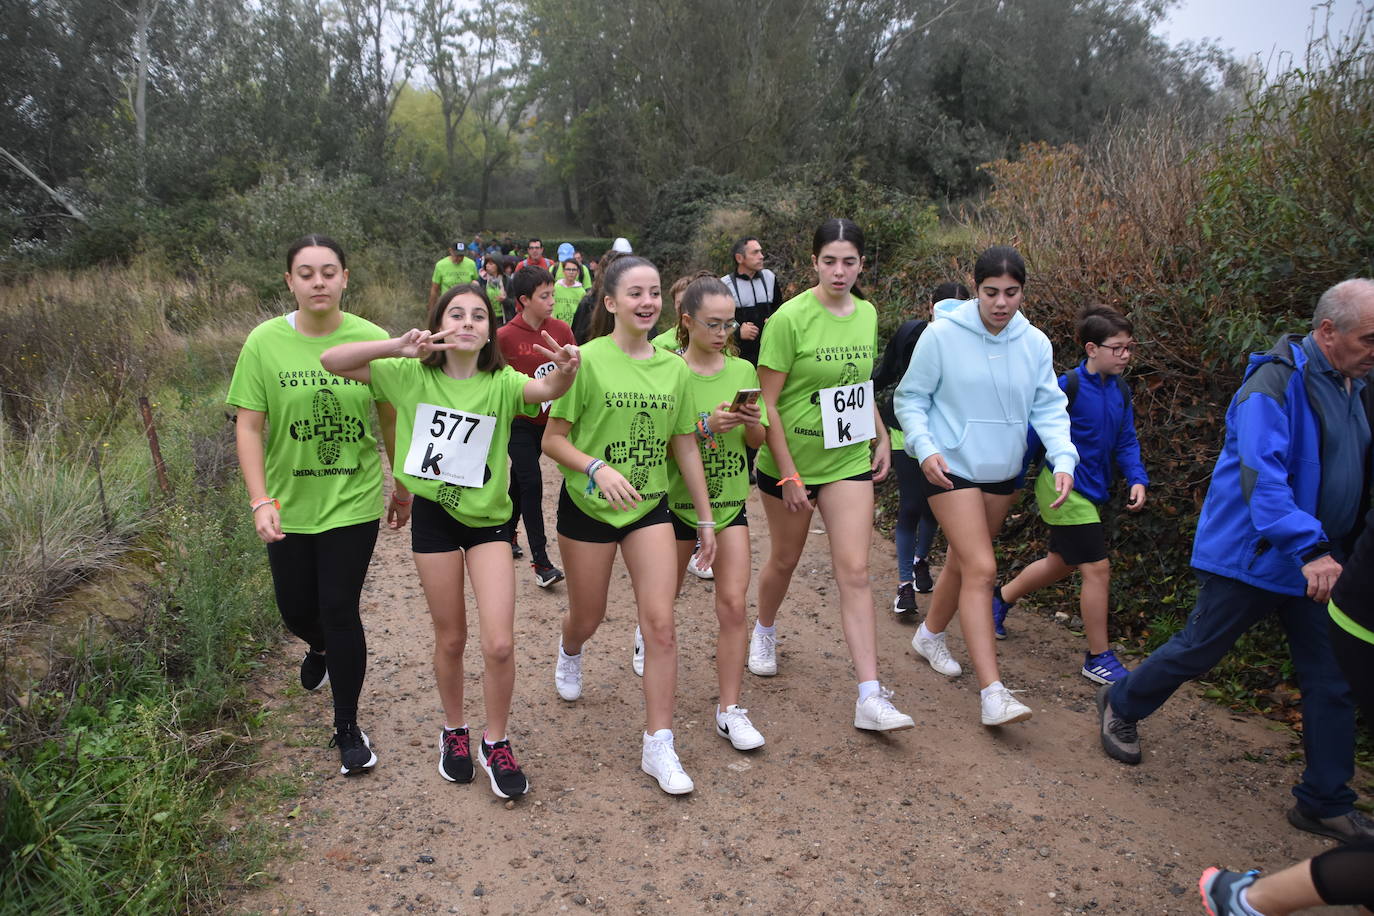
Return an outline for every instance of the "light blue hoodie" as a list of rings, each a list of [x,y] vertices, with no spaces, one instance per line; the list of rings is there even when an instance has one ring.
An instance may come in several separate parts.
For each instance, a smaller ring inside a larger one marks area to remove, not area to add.
[[[1046,336],[1018,311],[998,336],[987,331],[979,314],[977,298],[965,301],[945,300],[935,305],[933,321],[920,338],[906,372],[894,395],[894,410],[906,434],[906,451],[920,462],[939,452],[952,474],[976,483],[1002,482],[1019,476],[1026,447],[1026,427],[1029,422],[1046,446],[1047,459],[1055,472],[1073,474],[1079,458],[1072,441],[1066,399],[1054,373],[1052,346]]]

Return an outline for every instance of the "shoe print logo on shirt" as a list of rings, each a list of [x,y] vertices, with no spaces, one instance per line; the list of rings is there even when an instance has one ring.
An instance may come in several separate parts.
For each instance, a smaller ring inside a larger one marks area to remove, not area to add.
[[[711,448],[704,443],[700,443],[700,450],[709,496],[713,502],[720,497],[728,479],[744,470],[744,457],[738,453],[729,451],[721,447]]]
[[[605,460],[613,466],[631,465],[626,478],[637,491],[642,491],[648,483],[651,469],[662,465],[665,459],[662,444],[657,435],[652,417],[647,412],[638,411],[630,423],[627,439],[609,443],[605,449]]]
[[[289,431],[292,438],[298,441],[316,443],[316,453],[320,462],[327,466],[335,464],[341,456],[343,443],[359,442],[364,437],[365,427],[361,419],[345,413],[336,395],[331,390],[318,390],[312,398],[312,415],[310,419],[296,420],[290,424]]]
[[[461,503],[463,492],[471,488],[452,484],[442,481],[437,489],[435,501],[442,507],[452,513],[457,512]],[[483,486],[491,480],[492,474],[489,464],[484,470]]]
[[[841,387],[856,384],[863,380],[856,364],[849,362],[844,367],[838,380],[832,385],[825,386],[827,387]],[[819,405],[819,391],[812,393],[810,400],[811,404],[817,406]]]

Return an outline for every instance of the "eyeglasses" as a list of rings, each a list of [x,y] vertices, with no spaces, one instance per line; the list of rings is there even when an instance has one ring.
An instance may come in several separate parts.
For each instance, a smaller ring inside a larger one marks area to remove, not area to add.
[[[705,322],[689,314],[688,317],[702,326],[712,333],[731,333],[739,327],[739,322],[734,320]]]
[[[1137,343],[1133,342],[1129,344],[1116,346],[1107,346],[1100,344],[1096,345],[1099,349],[1109,351],[1114,357],[1121,358],[1126,354],[1131,353],[1138,347]]]

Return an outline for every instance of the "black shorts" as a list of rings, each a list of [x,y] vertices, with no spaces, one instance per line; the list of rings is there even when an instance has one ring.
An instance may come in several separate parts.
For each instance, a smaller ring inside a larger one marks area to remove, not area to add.
[[[1104,526],[1100,522],[1076,525],[1051,525],[1048,542],[1049,551],[1060,556],[1064,563],[1071,566],[1100,561],[1108,557]]]
[[[698,538],[697,529],[689,526],[674,513],[671,519],[677,541],[690,541],[695,542]],[[747,512],[742,508],[734,519],[724,527],[748,526]]]
[[[755,475],[758,488],[760,492],[783,500],[782,488],[779,479],[770,476],[756,469]],[[840,481],[832,481],[825,484],[810,485],[805,487],[807,499],[814,502],[820,489],[830,483]],[[871,470],[866,472],[843,479],[845,481],[870,481],[874,478]]]
[[[572,540],[591,543],[618,543],[633,531],[653,525],[670,523],[673,518],[665,496],[643,516],[623,527],[617,527],[590,516],[580,509],[572,499],[566,486],[561,487],[557,512],[557,533]]]
[[[456,519],[437,503],[417,495],[414,499],[411,518],[411,540],[413,553],[443,553],[468,549],[484,543],[503,541],[510,542],[512,529],[509,522],[501,525],[475,528],[467,526]]]
[[[993,495],[1012,495],[1015,491],[1015,478],[1001,482],[981,483],[970,481],[947,472],[945,476],[954,484],[952,490],[947,490],[930,482],[922,469],[917,482],[922,492],[928,500],[934,496],[962,489],[978,489],[985,493]]]

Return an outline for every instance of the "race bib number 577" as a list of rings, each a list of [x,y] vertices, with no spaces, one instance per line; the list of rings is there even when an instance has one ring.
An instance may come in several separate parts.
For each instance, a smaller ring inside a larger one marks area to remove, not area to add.
[[[873,382],[869,380],[862,383],[819,390],[819,405],[821,409],[824,447],[828,449],[843,447],[875,438],[876,434],[873,406]]]
[[[488,455],[496,426],[496,417],[462,412],[450,408],[421,403],[417,406],[410,445],[403,468],[406,473],[415,477],[440,481],[467,487],[483,486]]]

